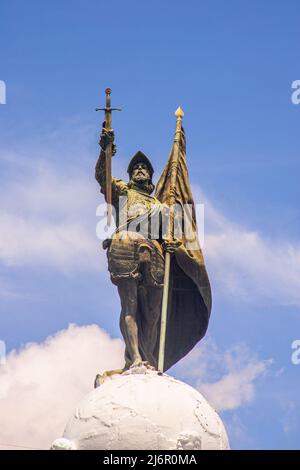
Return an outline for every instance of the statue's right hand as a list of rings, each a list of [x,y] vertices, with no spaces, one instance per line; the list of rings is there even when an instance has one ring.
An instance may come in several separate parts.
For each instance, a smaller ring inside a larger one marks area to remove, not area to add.
[[[103,127],[100,137],[99,145],[101,146],[102,150],[104,150],[105,151],[108,145],[111,144],[112,144],[114,148],[114,133],[113,129],[109,130],[108,130]]]

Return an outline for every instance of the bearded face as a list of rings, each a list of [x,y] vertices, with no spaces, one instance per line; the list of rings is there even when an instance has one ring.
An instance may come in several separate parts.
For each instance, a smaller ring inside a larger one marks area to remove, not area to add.
[[[151,179],[150,173],[148,168],[146,164],[144,163],[136,163],[133,168],[131,176],[131,180],[136,184],[144,185],[144,184],[148,183]]]

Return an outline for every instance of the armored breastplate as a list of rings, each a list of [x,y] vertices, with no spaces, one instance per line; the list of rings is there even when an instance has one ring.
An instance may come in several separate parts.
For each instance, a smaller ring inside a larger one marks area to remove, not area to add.
[[[150,231],[151,229],[153,233],[153,238],[158,238],[159,222],[159,216],[162,206],[156,198],[144,193],[129,188],[127,195],[120,198],[119,205],[119,216],[118,231],[126,228],[132,231],[137,231],[144,234],[145,238],[152,238]]]

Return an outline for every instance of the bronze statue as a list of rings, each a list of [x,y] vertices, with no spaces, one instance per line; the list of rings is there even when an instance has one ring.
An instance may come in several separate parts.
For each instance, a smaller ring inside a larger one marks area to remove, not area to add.
[[[107,250],[108,266],[112,282],[117,286],[121,304],[120,327],[125,343],[125,369],[143,363],[148,364],[161,372],[169,368],[190,351],[193,347],[206,333],[211,309],[211,292],[202,254],[197,238],[194,204],[189,184],[185,153],[185,135],[181,122],[183,113],[180,108],[176,111],[177,121],[174,143],[166,166],[158,182],[154,197],[152,194],[155,188],[152,179],[154,171],[151,162],[143,152],[139,151],[132,158],[128,166],[129,183],[111,176],[111,158],[116,152],[114,141],[114,132],[111,126],[110,90],[108,88],[104,122],[99,144],[102,149],[96,165],[95,176],[107,202],[113,204],[116,229],[112,237],[103,242],[103,247]],[[193,230],[192,245],[183,230],[180,238],[174,236],[174,224],[177,217],[173,209],[174,203],[182,207],[187,203],[192,208],[190,215],[190,223]],[[167,232],[163,227],[163,218],[167,217]],[[111,209],[108,209],[108,224],[110,224]]]

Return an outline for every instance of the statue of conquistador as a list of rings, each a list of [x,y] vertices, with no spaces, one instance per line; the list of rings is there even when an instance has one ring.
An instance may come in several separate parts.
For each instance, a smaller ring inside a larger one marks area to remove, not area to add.
[[[169,368],[190,351],[195,344],[204,336],[208,325],[211,307],[211,292],[201,250],[197,240],[196,248],[189,249],[184,235],[179,239],[166,239],[162,227],[162,219],[167,211],[169,192],[173,194],[177,202],[186,201],[193,206],[192,222],[195,230],[194,202],[191,194],[185,160],[185,135],[183,129],[176,136],[177,147],[180,151],[178,163],[179,167],[176,185],[169,186],[170,175],[174,166],[171,153],[165,169],[160,178],[153,197],[155,187],[152,180],[154,171],[151,162],[143,152],[139,151],[132,158],[128,166],[129,183],[115,177],[111,177],[111,197],[116,225],[116,229],[112,237],[103,242],[103,248],[107,250],[108,266],[112,282],[117,286],[121,304],[120,327],[125,343],[125,368],[145,362],[157,369],[158,363],[161,308],[164,283],[165,255],[167,250],[171,255],[171,261],[167,329],[165,347],[164,370]],[[113,129],[105,129],[104,122],[99,144],[102,149],[96,165],[95,176],[107,201],[106,160],[106,150],[109,145],[113,156],[116,152]]]
[[[150,161],[140,150],[134,155],[128,166],[129,182],[127,183],[120,179],[112,178],[112,203],[114,207],[117,228],[112,238],[104,241],[104,246],[107,250],[108,266],[112,282],[117,286],[121,302],[120,328],[126,344],[125,359],[125,367],[145,361],[157,368],[157,359],[154,354],[158,338],[158,324],[160,315],[164,270],[164,255],[161,238],[151,240],[151,223],[154,219],[153,214],[161,211],[162,206],[158,199],[151,195],[154,189],[152,178],[154,170]],[[106,155],[105,150],[108,144],[114,142],[114,133],[103,128],[100,140],[101,152],[96,167],[96,178],[100,185],[101,191],[105,194],[106,183],[105,162]],[[140,313],[142,305],[142,317],[137,315],[139,307]],[[147,234],[142,228],[146,226]],[[115,153],[115,145],[112,152]]]

